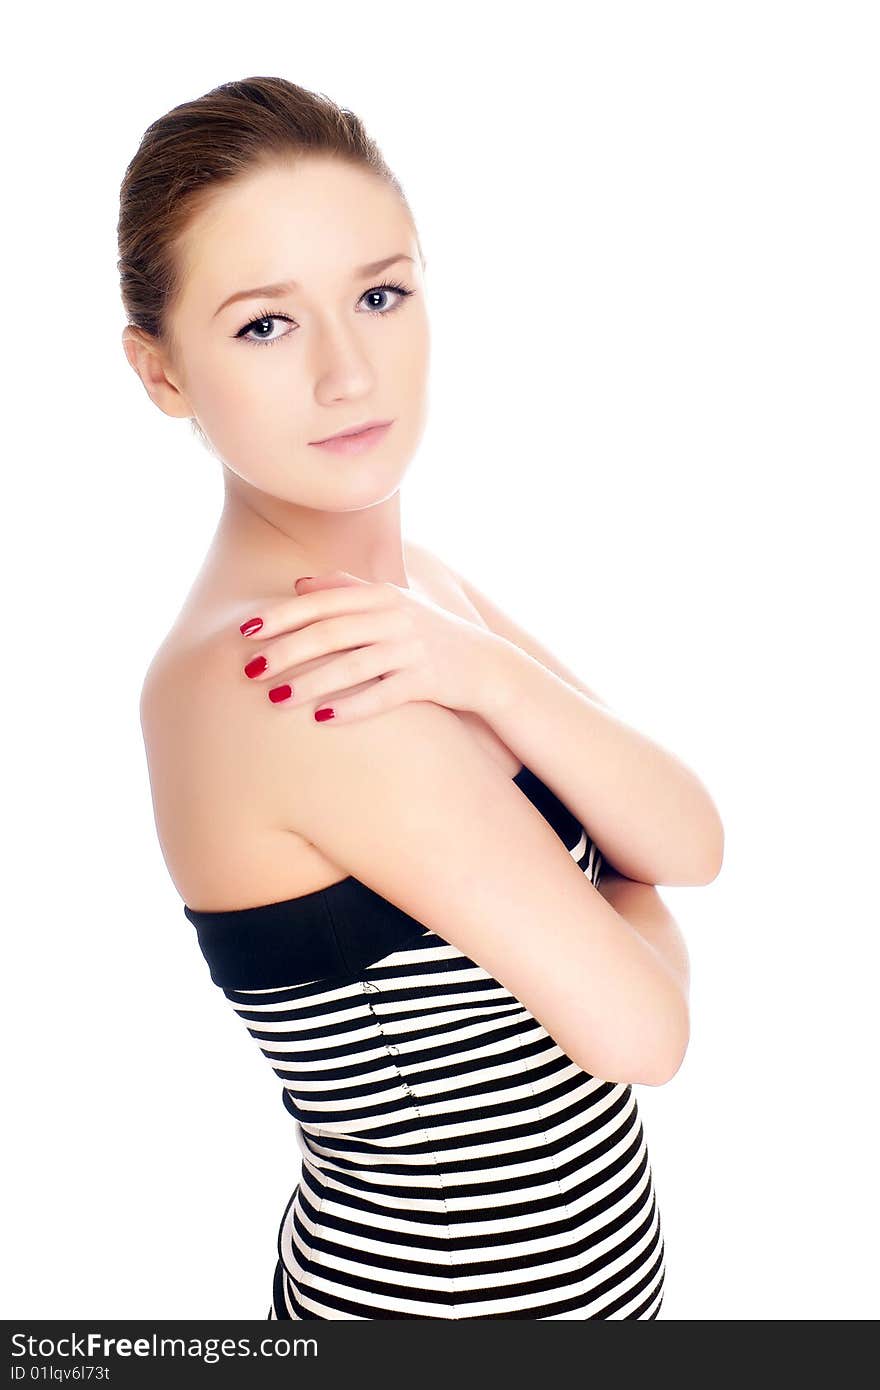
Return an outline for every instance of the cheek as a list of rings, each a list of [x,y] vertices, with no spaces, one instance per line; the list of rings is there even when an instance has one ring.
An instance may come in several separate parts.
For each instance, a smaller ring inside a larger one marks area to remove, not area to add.
[[[206,355],[191,378],[191,399],[199,419],[212,441],[219,446],[221,436],[233,448],[249,441],[251,450],[260,440],[275,438],[284,422],[278,403],[283,402],[291,418],[296,416],[297,383],[288,363],[285,367],[285,345],[264,348],[239,345],[238,352]]]
[[[235,472],[246,478],[253,466],[262,460],[264,468],[275,447],[281,428],[277,410],[269,409],[246,373],[228,373],[224,376],[217,372],[205,377],[195,408],[201,426],[219,457]]]
[[[402,415],[406,418],[407,451],[414,449],[420,440],[427,422],[429,388],[430,342],[427,334],[421,334],[414,340],[410,340],[405,351],[398,356],[388,373],[389,401],[398,403]]]
[[[412,331],[398,341],[395,346],[393,369],[397,381],[413,390],[423,384],[428,371],[430,356],[430,337],[427,323],[423,317],[414,324]]]

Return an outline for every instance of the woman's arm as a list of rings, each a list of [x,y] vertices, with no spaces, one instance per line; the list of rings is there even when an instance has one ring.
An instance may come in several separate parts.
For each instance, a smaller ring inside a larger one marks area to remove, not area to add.
[[[689,999],[690,983],[690,964],[686,943],[678,924],[655,887],[623,877],[603,864],[598,890],[605,899],[642,937],[663,959],[678,981],[685,999]]]
[[[718,875],[723,857],[724,834],[720,816],[709,793],[695,773],[671,753],[616,715],[551,653],[457,573],[450,570],[498,643],[488,669],[483,706],[478,711],[512,750],[576,813],[605,857],[627,879],[648,884],[703,885]]]
[[[315,845],[325,857],[453,945],[502,984],[537,1018],[562,1049],[587,1072],[608,1080],[660,1086],[679,1068],[689,1037],[688,1005],[680,981],[659,952],[603,898],[535,806],[483,750],[453,712],[430,701],[408,702],[366,719],[322,726],[313,721],[313,700],[291,709],[281,719],[268,703],[244,701],[238,691],[224,693],[227,746],[240,749],[249,776],[276,808],[277,823]],[[464,989],[479,987],[466,969],[460,976]],[[221,687],[217,681],[205,697],[213,704]]]

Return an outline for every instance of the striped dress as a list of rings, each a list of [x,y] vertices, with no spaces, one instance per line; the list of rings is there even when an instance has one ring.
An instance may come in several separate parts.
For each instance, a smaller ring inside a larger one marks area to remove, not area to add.
[[[663,1235],[643,1129],[632,1086],[595,1077],[573,1062],[515,996],[473,960],[351,875],[323,889],[289,900],[225,912],[201,912],[184,905],[210,972],[281,1080],[283,1103],[295,1122],[302,1171],[280,1221],[269,1319],[654,1319],[662,1304],[665,1272]],[[540,811],[594,885],[599,879],[602,857],[577,819],[532,771],[524,766],[512,780]]]

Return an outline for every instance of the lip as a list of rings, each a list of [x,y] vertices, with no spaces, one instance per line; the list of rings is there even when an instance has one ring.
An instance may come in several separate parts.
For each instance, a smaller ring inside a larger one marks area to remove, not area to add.
[[[321,441],[313,441],[311,446],[320,448],[324,451],[344,455],[360,454],[371,448],[385,437],[393,421],[371,423],[352,432],[338,434]]]
[[[340,431],[335,434],[318,441],[311,441],[311,443],[318,444],[330,443],[334,440],[365,432],[369,430],[390,424],[391,420],[381,419],[373,419]]]

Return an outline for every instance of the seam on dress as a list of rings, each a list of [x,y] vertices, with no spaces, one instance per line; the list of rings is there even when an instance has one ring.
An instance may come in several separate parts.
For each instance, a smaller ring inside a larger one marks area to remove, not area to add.
[[[522,1067],[522,1074],[527,1083],[532,1094],[534,1108],[537,1112],[542,1128],[542,1133],[546,1149],[550,1151],[550,1144],[546,1129],[546,1120],[531,1077],[528,1068],[528,1062],[522,1054],[523,1048],[523,1034],[517,1033],[517,1041],[520,1051],[520,1059]],[[575,1222],[562,1187],[557,1168],[555,1154],[551,1154],[551,1160],[554,1178],[565,1213],[574,1233]],[[555,1045],[563,1056],[567,1056],[555,1041],[551,1038]]]
[[[320,1234],[321,1217],[327,1186],[321,1173],[321,1193],[312,1231],[309,1236],[307,1259],[310,1265],[324,1268],[323,1260],[316,1257],[314,1241]],[[293,1217],[299,1216],[301,1220],[304,1214],[298,1199],[302,1194],[302,1175],[296,1186],[290,1205],[293,1209]],[[314,1288],[316,1271],[314,1267],[304,1271],[303,1289],[307,1291]],[[282,1256],[281,1263],[291,1288],[298,1297],[297,1279],[292,1270],[287,1269]],[[290,1238],[295,1247],[295,1236],[292,1220]],[[320,1174],[321,1170],[315,1164],[315,1170]]]
[[[365,1001],[381,1038],[397,1072],[398,1078],[420,1121],[424,1126],[423,1131],[434,1161],[440,1189],[440,1193],[447,1219],[447,1230],[450,1242],[452,1238],[451,1224],[440,1162],[431,1142],[430,1135],[420,1110],[418,1100],[404,1075],[398,1060],[399,1048],[389,1040],[384,1030],[381,1020],[368,996],[372,993],[382,994],[379,986],[361,977],[360,984],[366,997]],[[455,1278],[451,1247],[447,1244],[447,1257],[450,1268],[450,1279],[452,1287],[451,1300],[453,1311],[458,1307]]]
[[[336,920],[329,900],[326,893],[322,891],[320,901],[325,913],[336,948],[340,960],[346,975],[353,975],[352,969],[343,948],[340,934],[337,928]]]

